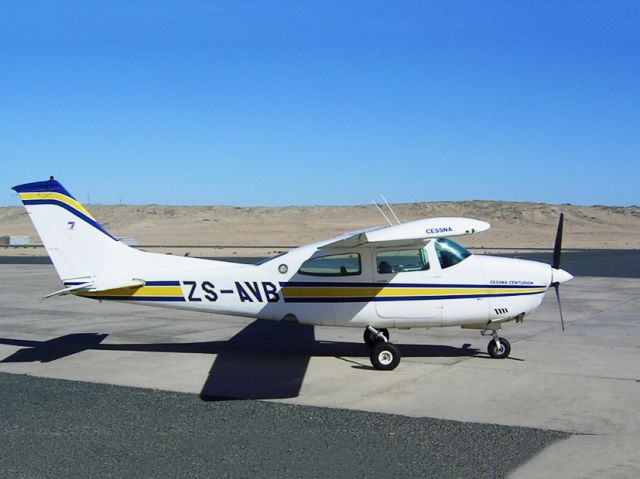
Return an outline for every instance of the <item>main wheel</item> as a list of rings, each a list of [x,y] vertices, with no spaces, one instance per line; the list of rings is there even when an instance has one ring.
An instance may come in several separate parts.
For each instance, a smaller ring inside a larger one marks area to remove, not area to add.
[[[373,348],[370,355],[371,362],[374,368],[378,370],[392,370],[396,368],[400,361],[401,357],[399,349],[394,344],[387,342],[378,342]]]
[[[367,329],[365,329],[363,335],[364,342],[371,348],[380,341],[375,337],[375,335]],[[380,328],[382,329],[378,329],[385,337],[388,341],[390,336],[388,329],[384,328]]]
[[[504,338],[500,338],[500,347],[497,346],[495,339],[492,339],[488,345],[488,352],[492,358],[498,359],[502,359],[508,357],[510,353],[511,349],[510,343]]]

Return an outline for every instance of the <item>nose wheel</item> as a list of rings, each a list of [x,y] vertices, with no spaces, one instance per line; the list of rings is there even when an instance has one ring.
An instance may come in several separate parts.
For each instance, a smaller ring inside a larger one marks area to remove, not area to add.
[[[363,335],[365,343],[371,348],[370,360],[373,367],[378,370],[392,370],[396,368],[400,362],[401,358],[400,352],[396,345],[389,342],[389,331],[385,328],[378,329],[368,326],[365,330]]]
[[[493,333],[494,339],[491,340],[488,345],[488,352],[492,358],[499,359],[503,359],[509,356],[511,349],[510,343],[504,338],[500,338],[495,331]]]

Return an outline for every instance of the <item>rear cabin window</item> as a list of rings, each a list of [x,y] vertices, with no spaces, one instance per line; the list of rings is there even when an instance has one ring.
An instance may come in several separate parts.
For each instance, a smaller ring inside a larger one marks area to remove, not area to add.
[[[440,238],[435,241],[435,249],[441,268],[444,269],[456,265],[471,255],[472,254],[460,245],[446,238]]]
[[[411,249],[409,250],[383,251],[376,253],[377,272],[380,274],[390,274],[404,272],[424,271],[429,269],[429,263],[424,249]]]
[[[343,254],[323,256],[312,258],[303,263],[298,272],[298,274],[316,276],[344,276],[357,275],[361,274],[361,264],[360,255],[356,253]]]

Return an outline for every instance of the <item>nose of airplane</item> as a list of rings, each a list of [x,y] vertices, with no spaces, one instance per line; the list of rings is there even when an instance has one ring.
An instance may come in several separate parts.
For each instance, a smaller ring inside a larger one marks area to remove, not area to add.
[[[568,281],[572,279],[573,275],[562,269],[560,269],[552,268],[552,284],[560,284]]]

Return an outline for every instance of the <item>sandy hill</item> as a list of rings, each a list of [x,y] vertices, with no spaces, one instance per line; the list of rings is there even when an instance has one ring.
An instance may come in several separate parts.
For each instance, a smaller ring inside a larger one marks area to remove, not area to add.
[[[333,236],[339,233],[386,223],[373,206],[256,207],[137,205],[92,205],[87,208],[115,236],[133,236],[143,245],[297,245]],[[402,204],[392,206],[402,221],[437,216],[464,216],[488,221],[493,226],[488,232],[463,238],[461,243],[474,247],[508,247],[519,248],[552,246],[559,213],[565,212],[565,226],[564,247],[569,248],[640,248],[640,206],[625,207],[558,205],[488,201],[467,201]],[[34,243],[40,241],[22,207],[0,207],[0,236],[12,234],[30,234]]]

